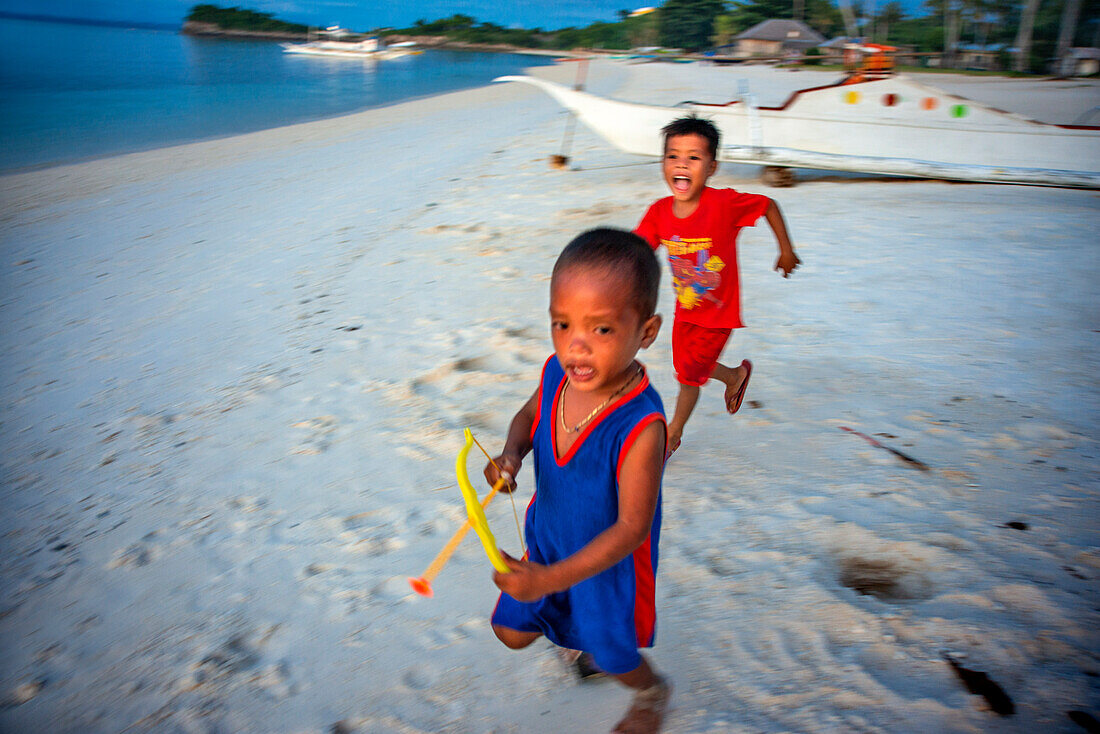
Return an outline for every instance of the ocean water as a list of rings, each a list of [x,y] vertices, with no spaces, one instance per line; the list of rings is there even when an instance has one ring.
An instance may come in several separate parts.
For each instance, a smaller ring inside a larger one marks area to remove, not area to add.
[[[483,85],[498,75],[521,73],[522,68],[552,63],[548,58],[524,55],[450,51],[433,51],[386,61],[311,58],[285,54],[278,42],[197,38],[166,31],[41,22],[0,18],[0,172],[40,167],[252,131],[352,112],[419,97]]]

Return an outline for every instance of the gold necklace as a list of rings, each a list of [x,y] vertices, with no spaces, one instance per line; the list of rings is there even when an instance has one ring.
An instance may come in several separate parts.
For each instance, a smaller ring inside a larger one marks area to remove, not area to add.
[[[559,417],[561,428],[568,433],[576,433],[586,425],[602,410],[613,400],[621,394],[642,374],[642,367],[635,362],[636,371],[611,395],[601,404],[594,409],[590,414],[572,428],[567,427],[565,420],[565,413],[564,402],[565,396],[569,383],[568,377],[566,377],[559,400]]]

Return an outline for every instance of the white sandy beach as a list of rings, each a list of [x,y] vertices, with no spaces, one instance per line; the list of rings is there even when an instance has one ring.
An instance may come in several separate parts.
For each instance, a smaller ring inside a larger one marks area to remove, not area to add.
[[[436,580],[433,600],[413,595],[405,578],[419,575],[465,518],[452,470],[465,425],[492,451],[551,351],[546,314],[549,269],[564,243],[593,225],[632,227],[664,189],[657,166],[616,152],[580,127],[570,151],[575,170],[551,170],[546,157],[559,152],[567,117],[545,94],[511,83],[435,97],[331,120],[0,178],[0,347],[3,519],[0,523],[0,732],[602,732],[617,722],[630,696],[611,682],[574,683],[546,643],[515,653],[497,643],[486,622],[496,600],[487,559],[472,534]],[[728,362],[750,357],[756,366],[742,413],[726,416],[718,387],[708,388],[665,475],[655,663],[676,685],[667,732],[1079,732],[1072,710],[1100,717],[1100,319],[1097,191],[806,174],[794,189],[764,189],[753,166],[724,166],[712,183],[769,194],[782,206],[804,266],[788,281],[771,271],[776,249],[766,226],[744,231],[740,245],[746,327],[727,346]],[[726,101],[745,77],[766,105],[835,74],[603,61],[591,67],[588,89],[635,102]],[[1100,102],[1100,82],[1027,82],[928,75],[923,81],[1046,121],[1068,123]],[[669,409],[676,395],[669,344],[673,294],[662,289],[665,329],[643,358]],[[944,654],[993,679],[1014,701],[1015,715],[1000,716],[961,683]],[[508,498],[498,498],[487,512],[503,548],[520,552]],[[840,428],[859,430],[927,464],[924,472]],[[515,500],[522,511],[532,493],[528,467]],[[570,83],[573,64],[536,70]]]

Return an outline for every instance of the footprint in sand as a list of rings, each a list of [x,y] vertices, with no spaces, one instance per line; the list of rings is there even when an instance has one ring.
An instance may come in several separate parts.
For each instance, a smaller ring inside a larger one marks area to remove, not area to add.
[[[325,452],[330,446],[335,432],[339,424],[338,419],[334,416],[326,415],[295,423],[294,428],[304,432],[304,438],[290,452],[294,454],[315,455]]]
[[[619,212],[631,208],[625,205],[617,205],[605,202],[600,202],[586,208],[574,208],[562,210],[559,214],[565,218],[574,219],[595,219],[600,220],[605,219]]]
[[[431,687],[434,683],[437,677],[435,671],[423,666],[420,666],[406,670],[401,679],[403,684],[412,690],[419,691],[425,690]]]
[[[371,598],[381,601],[395,602],[409,599],[414,595],[406,578],[402,576],[395,576],[389,578],[373,587],[370,592]]]
[[[399,549],[404,545],[400,539],[409,529],[419,523],[419,513],[415,510],[404,512],[388,507],[347,515],[339,520],[339,539],[348,551],[377,555]]]
[[[884,540],[863,528],[848,523],[830,530],[831,539],[825,543],[831,547],[837,570],[837,579],[840,584],[863,595],[871,596],[887,602],[927,599],[933,595],[932,568],[943,569],[947,567],[947,554],[939,548],[911,542]]]
[[[897,601],[929,598],[932,593],[931,583],[918,569],[895,558],[854,556],[840,560],[838,581],[843,585],[865,595],[873,596],[883,601]]]
[[[136,543],[116,552],[107,566],[108,569],[129,568],[139,568],[150,564],[157,558],[157,552],[155,548],[144,543]]]
[[[251,686],[274,698],[283,698],[294,693],[297,687],[292,678],[289,664],[284,660],[268,662],[264,659],[269,643],[281,626],[275,625],[249,629],[230,636],[227,640],[206,654],[192,666],[191,673],[177,684],[181,690],[192,690],[202,687],[223,690],[228,687],[243,685]]]
[[[390,399],[401,402],[401,425],[397,428],[399,451],[410,458],[427,461],[456,450],[461,429],[468,426],[481,435],[502,433],[511,415],[537,380],[539,367],[548,353],[540,338],[538,348],[525,327],[496,330],[486,337],[483,327],[476,327],[456,336],[456,344],[481,344],[482,353],[461,356],[392,386],[387,395]],[[417,420],[407,420],[411,413]]]

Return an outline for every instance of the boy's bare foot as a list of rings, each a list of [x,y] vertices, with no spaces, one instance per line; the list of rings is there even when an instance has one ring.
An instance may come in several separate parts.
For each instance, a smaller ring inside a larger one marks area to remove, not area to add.
[[[751,361],[746,359],[742,361],[740,366],[743,371],[743,379],[735,386],[727,385],[725,392],[725,399],[727,407],[727,411],[731,414],[737,413],[741,406],[752,371],[752,365]]]
[[[591,654],[582,651],[565,648],[558,648],[557,653],[559,658],[579,680],[585,681],[607,676],[596,664]]]
[[[653,734],[659,732],[670,700],[672,687],[665,679],[659,678],[657,683],[650,687],[636,692],[631,706],[623,718],[612,731],[612,734]]]

